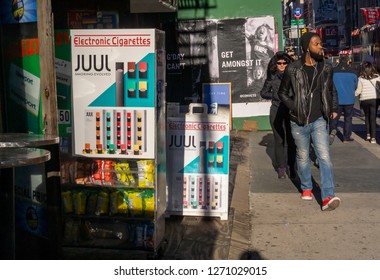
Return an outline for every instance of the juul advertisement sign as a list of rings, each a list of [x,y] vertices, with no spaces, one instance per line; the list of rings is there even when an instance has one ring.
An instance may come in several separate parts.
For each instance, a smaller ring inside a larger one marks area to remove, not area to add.
[[[71,30],[72,71],[72,87],[75,149],[74,153],[91,157],[140,157],[149,158],[154,156],[154,130],[155,126],[154,117],[156,78],[155,72],[156,66],[155,41],[158,31],[154,29],[99,29],[95,30],[83,29]]]

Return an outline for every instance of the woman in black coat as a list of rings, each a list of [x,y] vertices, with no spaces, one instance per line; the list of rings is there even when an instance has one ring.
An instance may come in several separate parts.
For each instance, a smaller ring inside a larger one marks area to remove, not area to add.
[[[287,174],[291,178],[296,178],[295,167],[295,159],[296,151],[293,137],[292,137],[290,129],[290,123],[288,110],[284,104],[280,100],[277,93],[279,88],[284,71],[288,64],[292,62],[292,58],[284,52],[277,52],[271,59],[268,65],[266,80],[260,94],[263,99],[271,100],[270,115],[270,123],[273,131],[274,141],[274,148],[275,156],[273,164],[278,174],[278,179],[285,179]]]

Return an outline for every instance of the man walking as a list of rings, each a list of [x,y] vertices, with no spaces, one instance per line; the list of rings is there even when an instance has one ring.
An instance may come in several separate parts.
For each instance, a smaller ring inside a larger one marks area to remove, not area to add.
[[[333,119],[330,123],[330,146],[333,142],[337,131],[338,122],[343,112],[344,116],[343,139],[343,143],[348,143],[354,140],[351,138],[352,130],[352,121],[354,109],[355,97],[355,91],[357,87],[358,83],[358,75],[356,71],[351,67],[351,59],[347,56],[341,56],[339,63],[333,70],[333,81],[335,86],[338,93],[339,104],[337,117]]]
[[[297,171],[301,182],[302,194],[301,198],[304,200],[312,200],[312,188],[311,167],[309,150],[311,139],[313,142],[314,150],[316,154],[319,164],[321,182],[322,210],[333,210],[339,206],[340,200],[335,194],[332,162],[331,161],[329,151],[329,119],[337,117],[338,103],[338,97],[333,83],[332,70],[332,66],[324,62],[324,56],[321,39],[318,34],[310,32],[305,32],[301,39],[301,45],[303,52],[301,59],[290,64],[285,70],[278,93],[280,99],[289,109],[291,124],[291,131],[297,147],[296,155]]]

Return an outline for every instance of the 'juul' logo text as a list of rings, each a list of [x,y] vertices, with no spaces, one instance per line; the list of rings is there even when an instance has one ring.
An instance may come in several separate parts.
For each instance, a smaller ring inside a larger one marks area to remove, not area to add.
[[[85,55],[77,55],[77,67],[74,71],[82,70],[88,72],[92,70],[94,70],[99,72],[104,70],[111,71],[108,65],[108,55],[101,55],[99,61],[99,57],[95,55],[88,55],[88,57],[85,57]]]
[[[171,140],[169,146],[170,147],[183,147],[187,148],[191,147],[196,148],[195,144],[194,143],[194,136],[188,136],[188,138],[184,137],[186,136],[179,135],[181,136],[175,135],[171,135]]]

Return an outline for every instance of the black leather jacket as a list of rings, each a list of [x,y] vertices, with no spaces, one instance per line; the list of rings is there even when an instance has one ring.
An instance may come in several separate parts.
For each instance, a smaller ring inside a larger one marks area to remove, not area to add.
[[[283,74],[284,73],[276,73],[271,75],[271,77],[267,77],[263,86],[263,87],[260,92],[260,96],[264,99],[268,99],[271,100],[273,106],[277,108],[280,106],[281,101],[278,96],[277,94],[280,86]]]
[[[310,105],[310,98],[307,98],[307,93],[309,89],[309,85],[307,75],[303,67],[303,58],[302,60],[298,60],[290,64],[285,70],[278,93],[280,99],[289,109],[290,119],[300,125],[304,125],[309,123]],[[331,116],[331,112],[338,112],[338,96],[333,81],[332,71],[333,71],[332,65],[328,64],[323,61],[319,66],[322,68],[321,73],[318,77],[318,83],[320,83],[322,90],[321,99],[323,116],[327,121]]]

